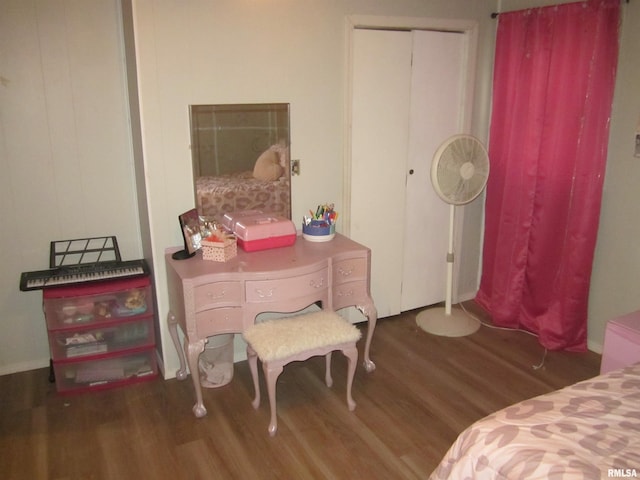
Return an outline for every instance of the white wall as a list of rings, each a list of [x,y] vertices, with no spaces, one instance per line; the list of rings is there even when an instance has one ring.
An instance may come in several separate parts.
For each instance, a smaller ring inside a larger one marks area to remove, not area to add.
[[[2,273],[0,283],[0,375],[49,365],[49,351],[40,291],[20,292],[18,286],[21,272],[49,268],[49,241],[116,234],[124,260],[141,258],[141,240],[134,182],[134,174],[124,70],[121,26],[118,0],[83,1],[75,0],[0,0],[0,172],[0,262]]]
[[[135,26],[140,51],[142,144],[131,141],[118,0],[0,0],[0,189],[0,258],[3,274],[0,280],[0,374],[46,366],[49,356],[40,293],[18,291],[20,272],[47,268],[50,240],[107,234],[117,235],[124,259],[142,258],[150,238],[156,263],[161,322],[167,313],[163,247],[180,243],[175,215],[193,206],[188,131],[188,103],[283,101],[292,103],[292,156],[302,159],[302,176],[293,179],[294,218],[300,217],[309,204],[342,199],[344,77],[344,19],[346,15],[379,15],[477,19],[480,27],[474,134],[487,138],[495,21],[489,18],[498,1],[452,0],[346,0],[338,2],[315,0],[134,0]],[[633,138],[640,114],[640,98],[635,90],[640,83],[640,67],[635,57],[640,48],[640,1],[622,2],[624,14],[620,61],[611,128],[611,139],[589,312],[589,345],[597,349],[602,343],[606,319],[638,308],[640,262],[639,233],[640,161],[632,156]],[[137,207],[131,145],[144,152],[146,189],[138,193],[149,197],[151,230],[140,234]],[[178,365],[163,327],[170,377]],[[502,0],[502,10],[523,8],[523,0]]]
[[[293,220],[297,222],[306,210],[319,203],[332,201],[342,209],[344,132],[346,62],[345,33],[346,16],[351,14],[405,17],[434,17],[477,19],[480,24],[480,67],[474,128],[476,133],[486,137],[494,22],[489,18],[495,1],[473,1],[349,0],[330,2],[319,0],[275,0],[258,2],[246,0],[191,1],[139,0],[133,6],[144,151],[151,218],[151,228],[160,318],[164,319],[168,310],[163,252],[166,247],[182,243],[175,216],[193,206],[193,194],[189,134],[188,104],[204,103],[286,102],[291,104],[292,157],[301,159],[302,176],[293,178],[292,195]],[[175,350],[165,329],[162,336],[166,365],[165,376],[173,376],[178,364]]]
[[[593,270],[590,296],[588,334],[590,348],[597,350],[602,348],[606,321],[617,316],[640,309],[640,158],[633,156],[636,132],[640,129],[640,95],[637,90],[640,85],[640,62],[637,57],[640,50],[640,1],[622,2],[623,15],[619,61],[610,130],[610,137],[602,203],[601,218]]]

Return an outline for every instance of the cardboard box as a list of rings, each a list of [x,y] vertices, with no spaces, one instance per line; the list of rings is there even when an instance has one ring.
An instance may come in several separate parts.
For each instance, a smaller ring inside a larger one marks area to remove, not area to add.
[[[232,236],[224,239],[224,241],[214,242],[206,240],[207,239],[201,241],[201,245],[203,253],[203,259],[212,261],[225,262],[237,256],[236,238]]]

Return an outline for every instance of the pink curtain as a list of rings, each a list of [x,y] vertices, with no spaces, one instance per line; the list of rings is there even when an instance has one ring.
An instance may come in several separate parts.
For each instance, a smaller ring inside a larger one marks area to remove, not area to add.
[[[476,301],[491,314],[496,324],[512,328],[522,328],[538,334],[541,345],[553,350],[582,351],[586,350],[588,297],[591,272],[599,219],[602,185],[607,152],[609,122],[618,54],[619,0],[596,0],[500,14],[497,37],[489,150],[491,169],[487,187],[483,269],[480,288]]]

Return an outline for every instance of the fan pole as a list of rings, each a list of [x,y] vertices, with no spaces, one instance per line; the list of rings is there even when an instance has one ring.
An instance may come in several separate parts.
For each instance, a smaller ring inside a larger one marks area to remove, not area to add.
[[[449,243],[446,261],[447,261],[446,295],[444,308],[440,307],[429,308],[417,314],[416,321],[419,327],[429,333],[442,336],[457,337],[469,335],[475,332],[480,326],[480,321],[465,314],[466,313],[459,309],[452,310],[452,300],[453,266],[454,262],[453,243],[454,239],[453,232],[455,205],[450,203]]]
[[[446,287],[445,308],[445,316],[451,316],[452,300],[452,290],[453,276],[454,254],[453,246],[454,238],[454,228],[455,208],[454,204],[450,204],[449,223],[449,228],[448,247],[446,259],[447,265]]]

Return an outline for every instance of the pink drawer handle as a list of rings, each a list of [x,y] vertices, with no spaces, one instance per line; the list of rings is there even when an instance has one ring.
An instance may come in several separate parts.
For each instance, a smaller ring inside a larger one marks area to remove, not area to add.
[[[224,298],[225,294],[225,292],[223,289],[220,293],[216,295],[215,296],[213,292],[208,292],[207,295],[208,298],[214,300],[212,299],[217,299]]]
[[[349,297],[353,295],[354,294],[353,290],[350,290],[346,292],[340,291],[338,291],[337,294],[340,297]]]
[[[322,276],[319,281],[319,282],[314,281],[316,280],[311,280],[309,283],[311,287],[318,289],[318,288],[322,288],[324,285],[324,279]]]
[[[255,291],[257,295],[261,298],[268,298],[273,296],[273,289],[270,289],[266,294],[263,290],[259,289],[256,289]]]
[[[348,270],[344,269],[341,267],[339,267],[338,271],[340,274],[341,275],[347,277],[345,276],[350,276],[353,272],[353,267],[349,268]]]

